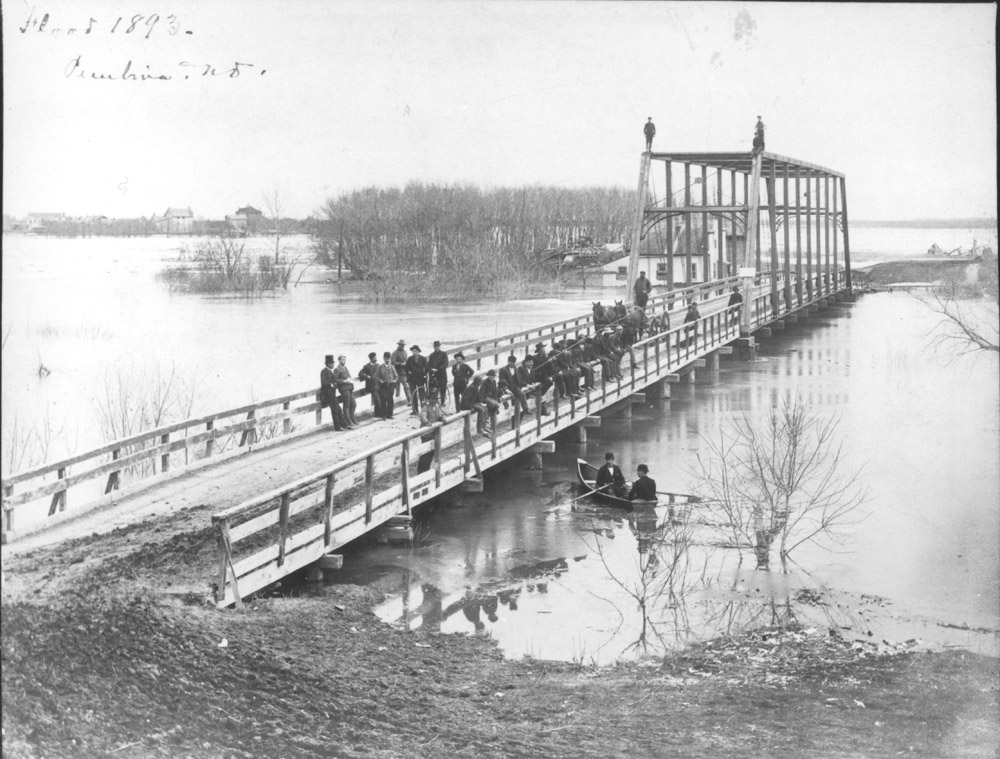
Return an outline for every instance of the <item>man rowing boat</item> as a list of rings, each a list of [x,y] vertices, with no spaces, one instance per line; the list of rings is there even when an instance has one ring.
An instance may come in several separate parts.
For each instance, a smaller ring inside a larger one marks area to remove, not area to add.
[[[644,464],[639,464],[637,468],[638,478],[633,482],[632,487],[627,497],[631,501],[639,500],[648,501],[657,501],[656,485],[655,481],[648,476],[648,467]]]
[[[602,492],[609,492],[614,495],[620,497],[625,497],[626,489],[626,482],[622,470],[615,463],[615,457],[613,453],[607,452],[605,458],[605,464],[598,471],[595,486],[596,489]]]

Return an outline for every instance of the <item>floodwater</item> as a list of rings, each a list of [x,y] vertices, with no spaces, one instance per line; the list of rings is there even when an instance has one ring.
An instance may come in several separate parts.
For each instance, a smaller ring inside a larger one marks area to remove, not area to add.
[[[674,386],[674,399],[636,407],[633,419],[606,420],[584,446],[560,441],[541,472],[525,471],[517,460],[488,473],[485,493],[444,500],[418,513],[415,548],[362,544],[348,549],[342,578],[376,584],[389,594],[377,613],[393,625],[492,635],[506,654],[601,663],[793,617],[821,635],[834,628],[849,639],[907,641],[996,653],[1000,614],[1000,435],[997,358],[984,355],[956,355],[933,343],[934,315],[908,294],[864,295],[856,305],[826,312],[765,340],[757,362],[724,361],[718,376],[700,374],[694,386]],[[5,452],[12,417],[29,429],[50,431],[50,456],[86,450],[102,441],[94,412],[94,397],[121,376],[175,375],[193,391],[191,415],[297,391],[314,385],[324,353],[345,353],[356,372],[369,350],[386,351],[400,338],[424,345],[440,338],[446,347],[585,312],[592,300],[613,298],[614,291],[571,291],[550,299],[417,305],[372,304],[341,296],[322,270],[308,270],[297,288],[257,302],[174,294],[153,276],[187,241],[175,238],[58,240],[5,236],[3,264],[3,413]],[[840,544],[804,545],[795,551],[789,573],[753,571],[753,558],[714,543],[695,506],[678,525],[664,509],[632,517],[578,496],[574,468],[577,455],[596,462],[612,449],[628,473],[645,461],[661,489],[692,491],[691,469],[710,436],[735,412],[759,423],[776,404],[796,395],[823,419],[838,417],[846,464],[871,489],[864,522],[848,527]],[[852,244],[882,256],[921,254],[896,243],[902,232],[886,230],[884,250],[872,229],[852,229]],[[971,244],[969,231],[920,230],[922,246]]]

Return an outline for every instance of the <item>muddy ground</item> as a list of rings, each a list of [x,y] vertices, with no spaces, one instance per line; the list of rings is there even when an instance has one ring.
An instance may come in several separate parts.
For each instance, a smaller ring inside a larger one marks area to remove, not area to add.
[[[769,756],[773,757],[996,756],[1000,744],[997,661],[957,651],[929,654],[845,640],[827,630],[765,629],[738,639],[723,638],[662,660],[602,669],[539,661],[505,661],[488,638],[394,630],[373,616],[374,591],[353,585],[326,586],[310,597],[257,599],[239,609],[218,612],[203,596],[152,592],[152,576],[181,570],[187,550],[202,543],[168,538],[179,550],[149,550],[84,563],[81,557],[102,555],[94,536],[32,553],[16,566],[16,596],[4,591],[2,625],[3,757],[459,757]],[[56,555],[60,563],[79,560],[72,588],[41,582]]]

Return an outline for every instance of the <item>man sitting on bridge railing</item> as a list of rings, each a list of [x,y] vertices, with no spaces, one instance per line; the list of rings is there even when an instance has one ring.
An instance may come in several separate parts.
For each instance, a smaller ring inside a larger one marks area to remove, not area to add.
[[[481,402],[480,393],[480,389],[483,381],[481,376],[477,375],[472,378],[472,383],[465,389],[460,402],[460,411],[475,411],[477,415],[477,433],[482,434],[489,434],[486,423],[486,405]]]

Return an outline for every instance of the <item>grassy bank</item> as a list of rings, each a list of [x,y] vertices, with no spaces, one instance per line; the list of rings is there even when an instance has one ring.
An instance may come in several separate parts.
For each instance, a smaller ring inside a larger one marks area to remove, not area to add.
[[[848,643],[823,631],[763,630],[741,638],[718,640],[661,661],[598,670],[537,661],[505,661],[488,638],[391,629],[373,616],[371,592],[355,586],[331,586],[319,597],[262,600],[231,612],[155,598],[125,578],[56,604],[2,604],[3,757],[444,757],[769,756],[773,757],[996,756],[998,740],[997,662],[962,653],[879,655],[875,647]]]

